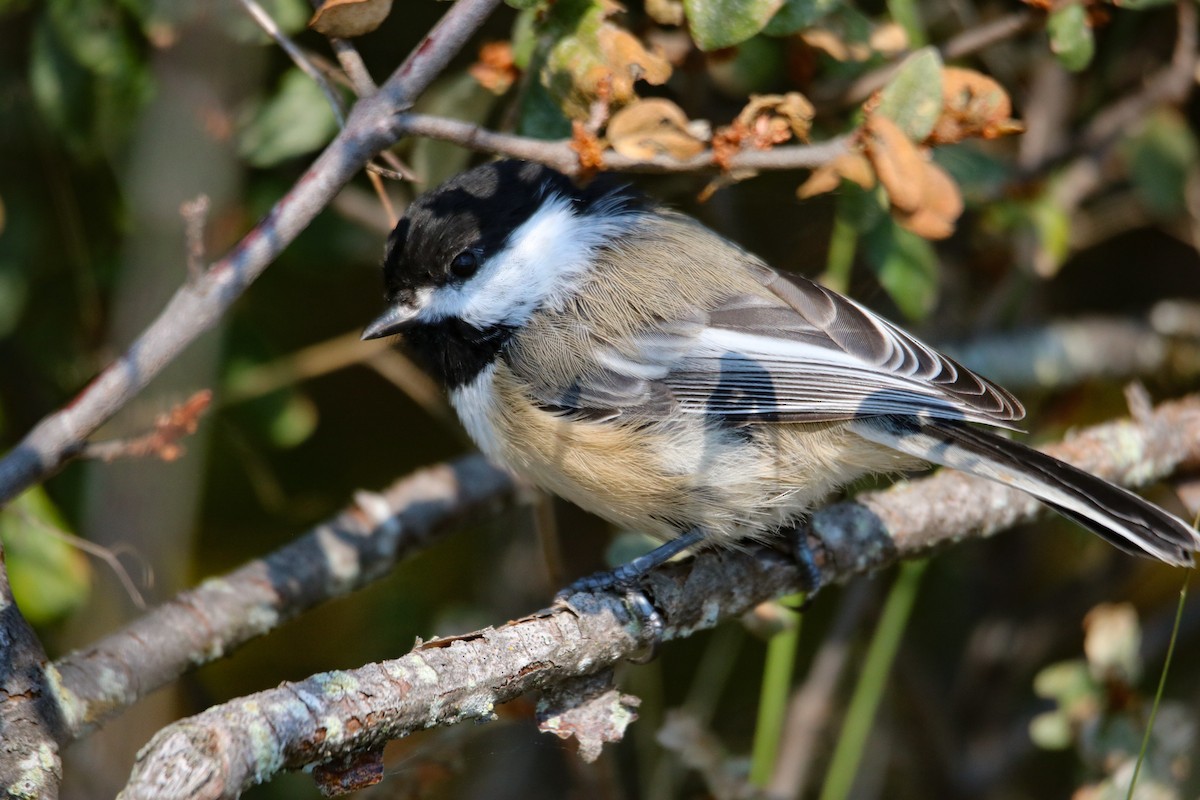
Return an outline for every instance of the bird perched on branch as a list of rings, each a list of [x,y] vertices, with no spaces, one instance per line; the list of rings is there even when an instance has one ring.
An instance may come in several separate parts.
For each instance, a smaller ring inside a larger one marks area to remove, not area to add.
[[[444,385],[466,430],[485,454],[517,475],[621,526],[650,533],[667,544],[613,574],[610,582],[625,581],[692,545],[759,539],[793,526],[829,495],[865,474],[897,471],[930,461],[1022,489],[1125,551],[1188,566],[1200,541],[1188,525],[1133,493],[979,426],[1008,428],[1025,414],[1018,399],[851,300],[806,279],[784,274],[690,218],[663,208],[629,187],[600,178],[582,189],[561,173],[539,164],[508,160],[473,168],[417,199],[389,237],[384,265],[387,308],[364,332],[365,339],[401,333],[415,354]]]

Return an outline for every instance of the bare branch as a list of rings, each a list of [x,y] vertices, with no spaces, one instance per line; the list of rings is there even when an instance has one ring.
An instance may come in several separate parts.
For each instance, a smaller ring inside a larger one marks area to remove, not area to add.
[[[455,143],[472,150],[537,161],[550,165],[567,174],[578,174],[580,170],[578,154],[570,147],[571,140],[546,140],[492,131],[473,124],[447,118],[410,113],[399,116],[397,123],[404,133]],[[766,150],[744,150],[729,160],[729,170],[781,170],[810,169],[828,162],[847,151],[849,137],[842,136],[819,144],[782,146]],[[649,160],[637,160],[609,150],[604,152],[604,167],[609,170],[633,173],[675,173],[720,170],[710,149],[682,161],[664,154]]]
[[[57,798],[62,771],[58,742],[61,738],[65,723],[46,676],[45,670],[48,659],[36,635],[15,604],[4,565],[4,550],[0,544],[0,701],[0,786],[7,790],[7,796],[17,798]]]
[[[452,463],[427,469],[405,478],[380,493],[361,493],[352,506],[274,553],[248,563],[226,575],[207,580],[104,639],[54,662],[56,697],[68,720],[57,729],[60,742],[80,737],[147,694],[196,667],[221,656],[316,605],[355,590],[389,572],[399,560],[424,547],[472,515],[510,496],[511,480],[476,455]]]
[[[1032,387],[1056,389],[1095,379],[1123,381],[1146,376],[1191,378],[1200,373],[1200,340],[1195,331],[1182,332],[1164,328],[1155,321],[1172,309],[1179,318],[1190,318],[1193,324],[1200,322],[1200,310],[1183,307],[1173,301],[1163,301],[1141,319],[1134,317],[1087,317],[1053,322],[1040,327],[980,337],[943,347],[947,353],[998,383],[1010,388]]]
[[[372,156],[404,132],[395,122],[398,113],[410,107],[489,14],[500,0],[457,0],[377,93],[358,102],[341,132],[269,214],[199,280],[183,286],[132,346],[63,408],[42,419],[0,463],[0,504],[8,501],[26,487],[58,470],[78,449],[83,440],[127,402],[189,344],[212,325]]]
[[[254,0],[238,0],[258,26],[271,37],[287,54],[296,66],[314,81],[326,98],[340,127],[344,127],[346,123],[345,111],[342,103],[342,99],[321,70],[317,68],[296,43],[279,27],[271,16]]]
[[[197,431],[200,419],[210,406],[212,399],[212,390],[205,389],[197,392],[156,419],[153,429],[145,434],[131,438],[85,443],[79,453],[81,457],[109,461],[121,458],[137,458],[156,457],[165,462],[175,461],[187,453],[181,441]]]
[[[379,750],[387,741],[427,727],[492,717],[494,706],[530,691],[603,670],[637,653],[655,637],[615,594],[577,593],[567,603],[502,626],[420,645],[402,658],[353,670],[325,673],[215,707],[161,730],[140,754],[123,798],[212,796],[231,797],[278,772]],[[934,476],[833,506],[816,513],[809,527],[825,582],[841,581],[951,542],[992,533],[1039,516],[1046,508],[1014,489],[945,470]],[[793,564],[775,551],[763,548],[748,552],[706,551],[685,562],[666,565],[645,578],[642,588],[652,597],[663,619],[662,639],[683,638],[748,610],[761,601],[801,588],[802,576]],[[1121,484],[1140,484],[1168,475],[1181,465],[1200,461],[1200,394],[1159,406],[1147,419],[1102,424],[1046,451]]]

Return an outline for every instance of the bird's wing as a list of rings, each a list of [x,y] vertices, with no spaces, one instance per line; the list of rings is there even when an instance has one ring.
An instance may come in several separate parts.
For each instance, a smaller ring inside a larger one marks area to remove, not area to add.
[[[770,295],[736,295],[694,319],[665,323],[622,346],[601,351],[597,368],[554,396],[537,398],[548,408],[595,419],[628,416],[634,419],[658,418],[680,412],[713,416],[730,421],[826,421],[885,415],[917,415],[1009,426],[1025,414],[1020,402],[1004,389],[984,379],[847,298],[803,278],[782,275],[762,266],[755,271]]]

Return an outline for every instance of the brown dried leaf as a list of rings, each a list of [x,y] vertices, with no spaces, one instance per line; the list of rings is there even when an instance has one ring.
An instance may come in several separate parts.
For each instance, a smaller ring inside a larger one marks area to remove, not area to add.
[[[923,174],[918,183],[921,189],[921,198],[919,206],[909,213],[894,208],[894,216],[899,225],[924,238],[934,240],[947,238],[954,232],[955,224],[963,209],[963,200],[957,184],[942,168],[930,161],[925,161]]]
[[[310,19],[308,26],[318,32],[327,36],[342,38],[351,38],[363,35],[372,31],[379,27],[389,14],[392,6],[392,0],[325,0]]]
[[[735,121],[732,125],[717,129],[713,136],[711,146],[714,164],[724,171],[730,170],[732,158],[741,150],[741,144],[748,134],[744,127]]]
[[[1021,122],[1011,118],[1012,110],[1011,100],[1002,86],[993,79],[973,70],[947,66],[943,71],[943,107],[942,112],[927,140],[930,144],[949,144],[971,137],[990,139],[1023,131]]]
[[[629,32],[606,21],[600,28],[597,34],[602,55],[611,74],[612,100],[618,103],[630,102],[634,97],[633,84],[638,80],[643,80],[652,85],[661,85],[669,79],[673,68],[664,56],[648,52],[639,39]]]
[[[753,131],[756,136],[764,137],[764,141],[769,140],[770,144],[755,144],[756,147],[768,147],[792,136],[806,142],[815,113],[813,105],[800,92],[790,92],[784,95],[752,95],[749,102],[739,114],[737,120]]]
[[[880,182],[886,190],[893,207],[905,213],[915,212],[921,206],[923,195],[923,181],[927,164],[917,147],[891,119],[877,114],[868,117],[862,129],[862,139],[864,151]]]
[[[812,104],[801,93],[793,92],[785,95],[752,95],[750,101],[731,124],[717,130],[712,139],[713,161],[724,170],[729,170],[732,157],[744,148],[767,149],[795,137],[806,141],[814,113]]]
[[[592,8],[573,34],[562,38],[552,47],[543,69],[542,80],[568,116],[573,119],[585,119],[590,115],[594,101],[601,97],[612,106],[620,106],[637,99],[633,89],[637,80],[644,80],[652,84],[662,84],[671,76],[672,66],[662,54],[650,52],[637,37],[605,18],[618,8],[611,4]]]
[[[870,163],[862,153],[852,152],[837,157],[832,163],[839,175],[864,189],[872,189],[876,184],[876,179]]]
[[[511,43],[507,41],[488,42],[480,48],[478,61],[469,67],[468,72],[481,86],[498,95],[504,94],[512,85],[519,75],[519,71],[515,65]]]
[[[572,122],[572,138],[570,144],[571,149],[577,153],[579,160],[581,177],[588,177],[604,169],[603,158],[603,145],[594,133],[589,131],[585,124],[577,120]]]
[[[608,125],[607,136],[610,146],[621,155],[646,161],[658,155],[666,155],[679,160],[685,160],[703,152],[705,143],[690,132],[686,114],[673,102],[660,98],[650,98],[636,101],[614,114]]]
[[[871,189],[876,185],[875,175],[870,163],[861,153],[846,153],[817,168],[797,190],[797,198],[803,200],[836,189],[843,179],[851,181],[864,189]]]

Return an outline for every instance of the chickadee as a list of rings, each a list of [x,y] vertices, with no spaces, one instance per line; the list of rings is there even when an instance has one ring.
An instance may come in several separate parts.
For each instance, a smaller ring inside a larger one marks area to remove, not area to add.
[[[969,423],[1008,428],[1025,413],[1017,398],[847,298],[804,278],[781,273],[692,219],[657,206],[631,188],[598,180],[582,189],[550,167],[508,159],[471,169],[416,200],[389,238],[383,267],[388,309],[365,329],[364,340],[402,333],[417,357],[441,380],[468,434],[488,457],[529,481],[615,523],[668,541],[617,578],[630,578],[694,544],[760,539],[795,525],[820,501],[862,476],[935,462],[1023,490],[1125,551],[1190,566],[1200,540],[1184,522],[1120,487]]]

